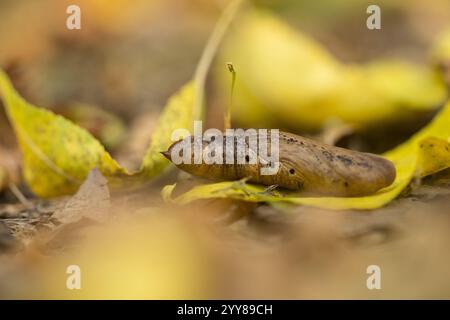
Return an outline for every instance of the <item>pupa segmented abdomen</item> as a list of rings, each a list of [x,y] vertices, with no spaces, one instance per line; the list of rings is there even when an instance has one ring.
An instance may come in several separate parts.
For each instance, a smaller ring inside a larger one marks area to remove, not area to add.
[[[236,180],[244,178],[248,178],[250,182],[258,183],[269,186],[274,185],[288,189],[323,195],[346,196],[360,196],[374,193],[380,189],[389,186],[395,179],[396,172],[393,164],[388,160],[373,154],[360,152],[328,145],[290,133],[279,132],[279,170],[273,175],[261,175],[261,167],[271,165],[270,160],[259,155],[257,162],[253,164],[246,163],[242,164],[236,164],[236,154],[232,155],[235,160],[233,164],[203,164],[185,163],[177,164],[178,168],[194,175],[210,179],[221,180]],[[180,141],[172,144],[168,151],[163,153],[171,161],[171,152],[176,144],[184,142]],[[208,147],[209,141],[202,141],[202,150]],[[227,155],[224,140],[223,149],[223,160]],[[246,147],[257,153],[247,143]],[[194,144],[194,139],[189,137],[190,142]]]

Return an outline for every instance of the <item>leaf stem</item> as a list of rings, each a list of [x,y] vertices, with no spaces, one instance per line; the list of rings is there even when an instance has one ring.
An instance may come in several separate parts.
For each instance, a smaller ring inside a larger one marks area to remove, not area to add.
[[[193,118],[195,120],[200,120],[204,112],[205,87],[207,74],[219,46],[229,26],[244,0],[232,0],[219,19],[206,45],[196,70],[194,78],[196,90],[194,99]]]
[[[224,121],[224,130],[231,128],[231,111],[233,102],[234,86],[235,88],[236,73],[235,69],[232,63],[230,62],[228,63],[227,64],[228,70],[230,71],[232,79],[231,80],[231,86],[229,102],[227,108],[225,112]]]
[[[9,187],[10,190],[19,201],[28,209],[34,209],[35,207],[23,194],[19,189],[14,183],[10,183],[8,187]]]

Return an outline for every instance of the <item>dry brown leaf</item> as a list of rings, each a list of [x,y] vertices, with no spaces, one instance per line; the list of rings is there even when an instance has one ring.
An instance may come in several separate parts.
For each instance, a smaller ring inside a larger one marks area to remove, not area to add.
[[[63,208],[55,212],[52,217],[56,219],[63,224],[73,223],[78,221],[85,217],[97,221],[103,221],[106,216],[106,209],[110,207],[110,195],[106,179],[97,168],[90,171],[86,180],[80,187],[76,194],[67,202]]]

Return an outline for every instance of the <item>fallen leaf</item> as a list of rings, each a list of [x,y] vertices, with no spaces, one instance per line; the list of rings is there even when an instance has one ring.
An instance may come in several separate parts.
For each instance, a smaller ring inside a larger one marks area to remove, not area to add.
[[[74,122],[81,127],[85,128],[107,148],[110,150],[114,149],[124,140],[126,132],[126,128],[124,123],[121,118],[114,114],[91,104],[76,103],[72,103],[68,105],[59,107],[55,112]]]
[[[195,92],[195,86],[194,81],[191,81],[182,88],[178,94],[170,99],[164,111],[158,121],[158,125],[153,135],[151,143],[143,159],[141,167],[141,174],[147,177],[153,177],[156,175],[169,165],[168,160],[161,155],[161,151],[165,151],[173,142],[171,139],[172,132],[177,129],[182,128],[188,129],[191,128],[193,121],[193,108]]]
[[[85,130],[77,126],[68,120],[45,109],[38,108],[26,102],[16,91],[5,73],[0,70],[0,89],[8,117],[15,131],[23,156],[23,175],[33,192],[42,197],[48,197],[74,193],[91,169],[98,167],[104,175],[109,176],[126,174],[126,171],[117,164],[94,137]]]
[[[112,218],[110,196],[106,178],[102,175],[98,169],[94,169],[89,172],[88,176],[75,195],[74,195],[66,202],[62,208],[56,210],[47,221],[51,221],[48,232],[41,233],[34,240],[34,245],[46,254],[60,253],[76,247],[78,242],[83,238],[84,234],[90,227],[94,227],[107,221]]]
[[[386,158],[393,162],[396,168],[396,178],[392,185],[383,189],[372,195],[361,197],[299,197],[293,193],[275,192],[267,193],[264,186],[246,184],[245,181],[223,182],[198,186],[172,200],[170,196],[175,187],[174,185],[166,186],[162,192],[164,199],[180,204],[185,204],[195,200],[214,198],[231,198],[255,202],[282,202],[301,205],[306,205],[330,209],[374,209],[384,206],[400,194],[415,176],[422,177],[445,169],[450,167],[450,101],[432,121],[403,144],[384,154]]]
[[[233,0],[229,4],[218,21],[209,39],[198,64],[194,78],[183,87],[178,94],[170,99],[158,122],[159,126],[155,130],[153,138],[149,148],[142,162],[140,175],[149,178],[155,176],[171,163],[165,158],[160,153],[167,150],[170,145],[174,142],[171,138],[173,131],[177,129],[192,129],[193,121],[203,119],[204,115],[204,94],[206,78],[211,64],[217,50],[230,24],[244,1],[242,0]],[[183,106],[190,105],[189,109]]]
[[[139,172],[131,173],[117,163],[99,142],[88,132],[68,120],[45,109],[39,108],[25,101],[17,92],[5,72],[0,69],[0,94],[3,100],[8,117],[15,131],[23,156],[23,173],[25,180],[33,192],[42,198],[46,198],[74,193],[86,177],[90,170],[97,168],[108,180],[111,186],[119,185],[131,180],[132,183],[151,178],[159,174],[170,162],[160,154],[172,143],[171,136],[173,130],[181,128],[191,129],[193,119],[200,120],[203,116],[204,88],[207,74],[220,42],[239,8],[244,0],[233,0],[229,5],[219,20],[205,48],[196,70],[194,78],[179,91],[171,97],[161,116],[149,148],[144,158]]]
[[[110,208],[110,194],[106,178],[101,173],[98,169],[92,169],[89,173],[84,183],[80,187],[76,194],[69,199],[63,208],[53,213],[52,218],[56,219],[63,224],[78,222],[83,216],[99,222],[105,220],[108,213],[106,209]]]
[[[449,166],[450,160],[450,147],[449,142],[450,140],[446,140],[434,137],[429,137],[420,141],[419,147],[420,149],[418,160],[418,174],[422,177],[433,174],[440,171],[445,169]]]
[[[443,82],[430,66],[422,66],[397,60],[378,60],[363,64],[345,64],[338,60],[323,46],[307,35],[296,30],[280,19],[268,12],[254,9],[245,14],[228,39],[218,60],[220,64],[217,75],[218,92],[224,92],[223,88],[229,86],[229,75],[223,67],[223,62],[231,60],[238,71],[232,114],[233,118],[240,126],[281,127],[301,131],[310,130],[319,131],[329,119],[335,118],[360,130],[367,130],[380,124],[395,123],[408,120],[434,110],[446,101],[446,89]]]
[[[74,193],[92,168],[98,168],[103,175],[115,185],[128,178],[147,179],[156,176],[170,163],[159,153],[165,150],[172,143],[171,138],[172,131],[179,128],[191,128],[194,111],[194,103],[195,82],[191,81],[170,99],[159,121],[149,148],[144,158],[140,171],[136,173],[131,173],[117,163],[97,140],[90,133],[66,119],[53,113],[48,110],[36,107],[28,103],[16,92],[6,74],[0,70],[0,89],[7,113],[15,131],[23,156],[23,174],[26,181],[34,193],[42,198],[46,198]]]

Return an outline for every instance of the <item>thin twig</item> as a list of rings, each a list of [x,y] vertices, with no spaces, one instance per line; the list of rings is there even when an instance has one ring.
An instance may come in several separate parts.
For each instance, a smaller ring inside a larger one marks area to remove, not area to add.
[[[8,186],[10,190],[19,201],[28,209],[34,209],[35,207],[33,203],[29,201],[17,187],[15,184],[12,183]]]

